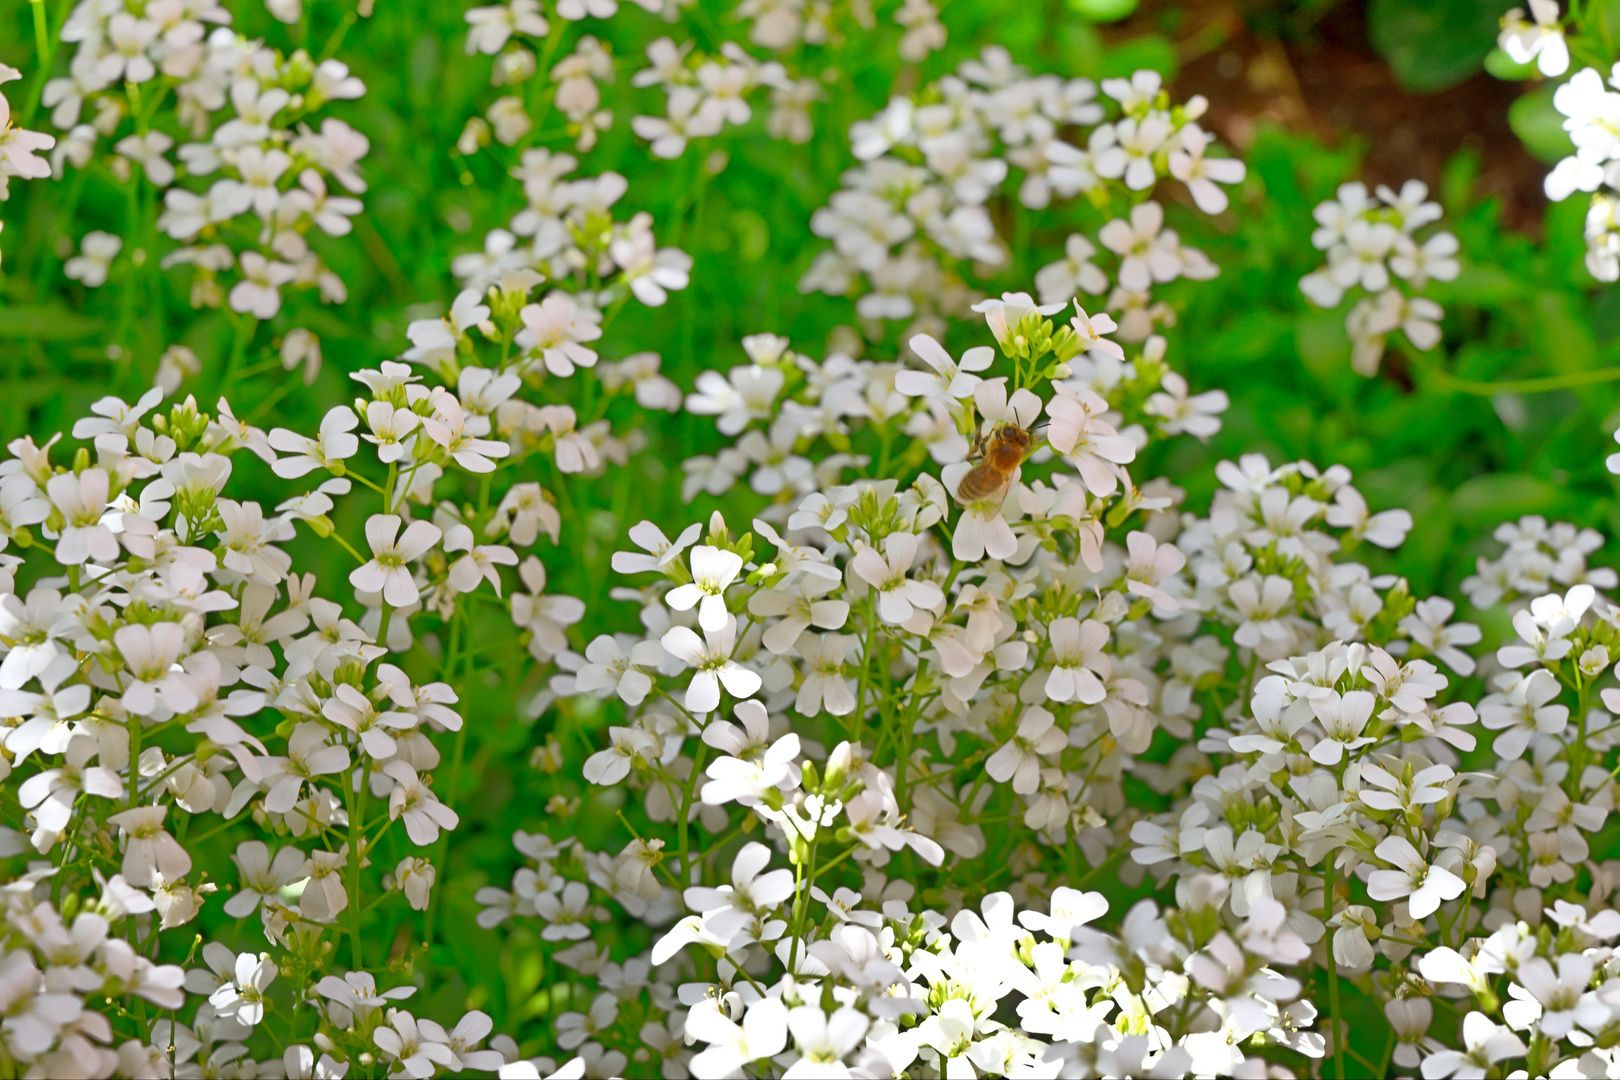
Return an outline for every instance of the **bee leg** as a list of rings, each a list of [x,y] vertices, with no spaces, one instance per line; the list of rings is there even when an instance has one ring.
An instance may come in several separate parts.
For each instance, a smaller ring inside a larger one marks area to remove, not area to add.
[[[971,444],[967,458],[965,460],[972,462],[977,461],[981,461],[985,458],[987,450],[986,441],[981,433],[975,436]]]

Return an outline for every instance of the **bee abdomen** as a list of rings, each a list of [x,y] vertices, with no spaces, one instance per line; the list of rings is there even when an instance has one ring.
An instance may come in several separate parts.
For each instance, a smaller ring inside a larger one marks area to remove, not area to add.
[[[961,501],[970,503],[989,497],[998,491],[1004,481],[1003,475],[994,468],[981,464],[965,475],[959,484],[957,494]]]

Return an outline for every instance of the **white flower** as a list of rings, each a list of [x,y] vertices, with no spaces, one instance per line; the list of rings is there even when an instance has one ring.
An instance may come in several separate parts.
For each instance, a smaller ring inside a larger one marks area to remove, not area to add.
[[[1611,1021],[1611,1011],[1589,987],[1594,964],[1591,957],[1577,953],[1564,953],[1557,957],[1557,971],[1543,956],[1532,957],[1520,964],[1510,989],[1514,999],[1503,1005],[1503,1016],[1510,1026],[1523,1030],[1535,1025],[1543,1035],[1552,1039],[1563,1039],[1578,1025],[1590,1031],[1600,1031]]]
[[[475,545],[472,530],[464,524],[456,523],[444,533],[444,549],[447,553],[458,552],[466,553],[451,563],[448,574],[449,584],[460,592],[472,592],[481,581],[487,580],[498,598],[502,592],[502,583],[497,566],[515,566],[519,562],[517,554],[504,545]]]
[[[1161,418],[1164,432],[1171,435],[1187,433],[1205,442],[1220,431],[1222,425],[1218,417],[1231,405],[1226,391],[1214,390],[1190,396],[1187,380],[1178,372],[1165,372],[1161,380],[1161,389],[1150,396],[1144,404],[1144,413]]]
[[[736,618],[728,614],[720,627],[712,631],[705,629],[703,640],[687,627],[673,626],[662,636],[661,643],[666,651],[695,670],[685,695],[684,703],[687,710],[695,714],[711,713],[719,705],[722,683],[727,692],[738,698],[751,697],[762,685],[761,676],[730,659],[736,643],[737,625]]]
[[[987,346],[979,346],[965,350],[959,363],[952,360],[948,352],[931,335],[919,334],[909,340],[910,350],[934,370],[934,375],[909,369],[896,374],[894,384],[897,391],[908,396],[926,396],[947,399],[959,399],[971,396],[981,379],[973,373],[987,369],[994,360],[994,350]]]
[[[1079,234],[1071,234],[1065,242],[1065,259],[1045,266],[1035,274],[1035,282],[1038,294],[1043,304],[1066,303],[1074,299],[1077,291],[1098,296],[1108,290],[1108,276],[1090,260],[1096,253],[1096,247],[1085,237]]]
[[[1121,265],[1117,277],[1120,286],[1133,291],[1145,291],[1154,283],[1172,281],[1181,274],[1182,265],[1174,232],[1162,232],[1164,216],[1162,206],[1150,200],[1131,209],[1129,222],[1119,219],[1108,221],[1099,232],[1099,239],[1104,246],[1121,257]]]
[[[400,536],[402,518],[393,514],[377,514],[369,518],[366,525],[366,536],[373,555],[370,561],[350,573],[349,581],[357,589],[373,592],[381,592],[385,601],[396,608],[416,604],[421,595],[412,575],[410,564],[423,556],[441,540],[442,531],[430,522],[413,521]]]
[[[1179,146],[1170,153],[1168,160],[1170,174],[1185,183],[1199,209],[1209,214],[1219,214],[1228,207],[1228,196],[1219,186],[1241,183],[1247,173],[1243,161],[1227,158],[1209,158],[1204,155],[1214,139],[1193,122],[1184,126],[1176,136]]]
[[[727,755],[710,763],[706,772],[711,780],[702,787],[701,797],[704,804],[717,805],[733,801],[745,806],[757,805],[770,789],[797,786],[800,772],[795,762],[800,753],[800,739],[792,732],[772,743],[769,738],[769,721],[765,706],[751,700],[738,703],[734,711],[743,728],[724,722],[711,723],[703,732],[702,741]]]
[[[264,898],[275,894],[284,887],[309,876],[310,862],[298,848],[290,846],[277,850],[273,863],[268,848],[261,840],[240,843],[231,858],[237,866],[243,886],[225,902],[224,911],[232,917],[240,919],[256,911]]]
[[[1158,542],[1149,533],[1134,531],[1126,536],[1129,559],[1127,569],[1127,589],[1133,594],[1150,600],[1155,606],[1169,610],[1177,610],[1182,602],[1160,587],[1170,576],[1176,574],[1186,563],[1186,556],[1173,545]]]
[[[865,1014],[851,1006],[840,1007],[829,1016],[816,1005],[800,1005],[788,1011],[787,1021],[799,1058],[784,1074],[784,1080],[814,1080],[818,1077],[842,1078],[852,1075],[843,1060],[862,1044],[871,1023]]]
[[[428,906],[432,887],[436,879],[436,869],[425,859],[414,857],[408,857],[401,860],[394,871],[395,884],[405,895],[412,909],[420,911],[426,910]]]
[[[615,881],[626,893],[651,901],[659,899],[663,893],[663,887],[658,881],[653,869],[662,858],[661,850],[665,845],[663,840],[646,841],[638,838],[630,841],[620,855],[615,873]]]
[[[1557,735],[1568,726],[1569,707],[1555,701],[1561,689],[1556,678],[1545,669],[1538,668],[1514,685],[1504,694],[1489,695],[1479,703],[1480,723],[1488,729],[1501,731],[1492,744],[1493,752],[1508,761],[1521,758],[1534,736]],[[1569,643],[1564,640],[1565,652]]]
[[[1011,779],[1013,790],[1020,794],[1032,794],[1038,787],[1042,757],[1056,753],[1068,745],[1068,733],[1055,726],[1053,714],[1040,706],[1029,706],[1021,716],[1014,736],[986,760],[985,769],[992,779],[1004,783]]]
[[[834,716],[847,716],[857,705],[850,681],[843,673],[843,665],[852,639],[850,635],[830,634],[806,634],[800,637],[795,647],[804,663],[805,676],[795,701],[795,710],[805,716],[814,716],[823,710]]]
[[[614,572],[625,574],[648,572],[664,572],[669,563],[679,558],[682,551],[693,543],[702,532],[702,524],[693,524],[683,531],[675,542],[671,543],[659,528],[650,521],[642,521],[629,530],[630,539],[648,553],[616,552],[611,559]]]
[[[210,995],[208,1001],[220,1017],[236,1019],[251,1028],[263,1020],[265,1012],[265,992],[279,974],[279,967],[268,953],[255,955],[245,952],[236,957],[229,979]]]
[[[1448,281],[1455,280],[1460,272],[1460,264],[1456,257],[1461,245],[1455,235],[1449,232],[1438,232],[1420,245],[1403,233],[1396,239],[1394,252],[1389,261],[1391,271],[1417,289],[1423,289],[1430,280]]]
[[[312,384],[319,373],[322,361],[320,340],[314,333],[305,328],[300,327],[289,331],[282,341],[281,360],[284,369],[291,371],[303,365],[303,378],[306,385]]]
[[[1140,120],[1129,116],[1112,125],[1103,125],[1094,130],[1089,144],[1098,175],[1109,178],[1122,178],[1132,191],[1141,191],[1152,187],[1157,176],[1154,160],[1155,153],[1166,143],[1172,133],[1171,125],[1162,115],[1151,113]]]
[[[615,240],[610,248],[610,256],[623,272],[625,281],[640,302],[650,307],[662,306],[667,300],[669,291],[679,291],[688,287],[693,260],[691,256],[675,248],[657,248],[649,226],[638,227],[636,223],[648,221],[642,214],[631,222],[628,235]]]
[[[986,299],[973,305],[971,310],[984,315],[988,326],[998,343],[1005,343],[1010,340],[1012,329],[1027,316],[1036,315],[1045,318],[1062,311],[1067,305],[1066,301],[1039,305],[1026,293],[1004,293],[1000,299]]]
[[[1399,547],[1413,527],[1413,519],[1408,511],[1398,509],[1370,515],[1366,501],[1357,490],[1347,484],[1336,490],[1334,504],[1326,509],[1325,520],[1328,525],[1349,530],[1349,535],[1387,549]]]
[[[52,476],[45,486],[51,503],[65,521],[55,548],[56,560],[65,565],[78,565],[92,559],[98,562],[111,562],[118,558],[118,543],[114,531],[102,521],[109,502],[111,482],[108,472],[101,468],[89,468],[78,474],[64,473]]]
[[[1082,351],[1095,351],[1119,360],[1124,360],[1123,346],[1102,336],[1114,332],[1119,328],[1112,318],[1104,312],[1089,316],[1075,299],[1076,315],[1071,318],[1071,325],[1078,337]]]
[[[541,935],[543,940],[551,941],[584,939],[590,936],[589,928],[583,922],[590,914],[589,887],[578,881],[569,881],[558,891],[543,891],[533,900],[536,913],[548,923]]]
[[[470,54],[477,52],[493,55],[500,52],[514,32],[536,37],[545,37],[550,27],[542,14],[539,0],[510,0],[506,4],[468,9],[464,16],[470,27],[465,50]]]
[[[468,416],[457,396],[440,386],[429,395],[433,413],[420,419],[422,430],[431,440],[441,446],[453,461],[467,471],[480,474],[493,472],[496,466],[491,459],[506,457],[511,449],[506,442],[481,438],[477,433],[488,430],[487,416]],[[561,459],[562,440],[558,440],[559,463]]]
[[[1374,294],[1389,286],[1389,273],[1384,260],[1394,247],[1399,234],[1394,225],[1383,221],[1370,221],[1357,218],[1344,226],[1343,243],[1330,251],[1328,272],[1337,286],[1347,289],[1358,286]]]
[[[861,545],[850,562],[850,568],[878,592],[878,613],[885,622],[905,625],[913,621],[915,611],[933,612],[944,603],[944,594],[938,585],[931,581],[914,579],[907,576],[919,552],[919,538],[912,533],[896,532],[884,537],[882,554],[872,547]]]
[[[700,545],[692,549],[690,563],[693,580],[670,591],[665,598],[670,607],[678,611],[688,611],[694,606],[699,606],[699,626],[707,632],[720,630],[731,617],[727,610],[724,593],[742,571],[744,564],[742,557],[734,552],[708,545]]]
[[[723,1014],[713,1000],[703,1000],[688,1012],[685,1031],[688,1038],[708,1044],[707,1048],[693,1057],[689,1064],[692,1074],[701,1079],[726,1077],[739,1074],[743,1066],[758,1060],[773,1057],[785,1048],[788,1034],[786,1006],[777,998],[764,997],[748,1008],[740,1025]]]
[[[756,364],[735,366],[725,375],[712,371],[700,372],[695,383],[697,392],[687,395],[686,407],[689,412],[700,415],[718,415],[717,427],[724,435],[738,435],[751,420],[768,418],[772,413],[773,403],[785,384],[785,373],[777,367],[764,367]]]
[[[459,823],[459,816],[439,800],[432,790],[422,783],[415,769],[403,761],[395,760],[383,766],[381,771],[396,782],[389,798],[389,816],[391,820],[403,818],[406,831],[412,843],[421,846],[428,846],[438,841],[440,829],[453,830]]]
[[[54,137],[13,126],[10,106],[4,94],[0,92],[0,167],[0,176],[7,170],[27,179],[39,179],[49,177],[52,172],[50,163],[37,155],[35,151],[51,149],[55,144]],[[0,63],[0,83],[20,78],[22,74],[15,69]]]
[[[1340,694],[1333,692],[1308,699],[1309,703],[1327,737],[1312,748],[1310,754],[1311,759],[1319,763],[1331,766],[1337,765],[1346,752],[1351,752],[1374,741],[1363,734],[1376,703],[1376,696],[1364,690],[1353,690]]]
[[[284,428],[273,429],[268,436],[270,447],[293,457],[278,459],[273,466],[277,476],[288,479],[300,477],[319,467],[340,474],[344,471],[339,463],[358,452],[360,438],[352,433],[360,421],[348,406],[335,406],[324,415],[317,438],[311,439]]]
[[[379,1026],[373,1034],[373,1040],[388,1058],[397,1062],[402,1075],[418,1080],[424,1080],[435,1075],[437,1065],[454,1069],[457,1059],[448,1045],[430,1039],[411,1014],[397,1009],[389,1009],[386,1015],[386,1025]]]
[[[1442,1080],[1449,1077],[1482,1077],[1501,1061],[1526,1055],[1528,1047],[1509,1030],[1494,1023],[1483,1013],[1471,1010],[1464,1019],[1462,1027],[1463,1048],[1459,1050],[1443,1049],[1432,1051],[1421,1063],[1421,1073],[1425,1080]]]
[[[839,599],[826,599],[824,595],[838,587],[838,582],[814,571],[791,576],[789,580],[773,588],[762,588],[749,598],[748,612],[757,617],[778,619],[762,634],[762,644],[773,653],[784,654],[793,651],[806,630],[812,625],[825,630],[837,630],[845,625],[849,612],[849,602]],[[797,584],[789,584],[793,576],[797,577]]]
[[[241,253],[240,264],[244,279],[234,286],[229,295],[229,302],[232,309],[264,321],[273,318],[280,310],[282,302],[279,288],[293,281],[298,274],[294,267],[278,260],[271,260],[256,252],[249,251]]]
[[[1051,700],[1058,702],[1077,701],[1086,704],[1098,704],[1107,695],[1101,678],[1107,677],[1111,664],[1102,656],[1102,650],[1109,637],[1109,627],[1095,619],[1080,620],[1072,617],[1064,617],[1052,621],[1047,630],[1052,652],[1052,669],[1044,684],[1044,693]]]
[[[1516,64],[1536,62],[1542,75],[1552,78],[1562,75],[1569,67],[1569,51],[1560,22],[1560,12],[1557,0],[1528,0],[1534,23],[1525,22],[1523,8],[1515,7],[1502,16],[1498,45]]]
[[[176,670],[177,661],[188,651],[187,636],[183,625],[175,622],[161,622],[151,625],[132,624],[119,627],[114,633],[114,641],[125,664],[129,681],[121,698],[122,707],[137,715],[145,716],[153,713],[160,694],[165,705],[176,712],[190,712],[198,703],[198,697],[191,683]]]
[[[598,358],[597,353],[583,344],[600,338],[602,333],[600,326],[601,314],[592,308],[582,307],[569,294],[554,290],[538,304],[527,304],[519,313],[525,328],[513,340],[522,349],[538,352],[547,370],[558,377],[568,377],[578,367],[594,367]]]
[[[1462,879],[1439,865],[1430,865],[1408,840],[1399,836],[1389,836],[1379,843],[1374,852],[1380,860],[1394,864],[1397,869],[1373,871],[1368,879],[1368,893],[1374,900],[1387,901],[1406,898],[1413,918],[1424,919],[1433,914],[1442,902],[1457,899],[1466,887]]]
[[[137,887],[149,887],[157,875],[171,881],[186,877],[192,866],[191,857],[171,835],[163,829],[168,807],[164,806],[141,806],[112,815],[106,820],[121,829],[127,841],[121,871],[127,882]]]
[[[585,603],[576,597],[546,594],[547,574],[544,566],[537,557],[531,556],[519,565],[519,575],[529,592],[514,594],[511,604],[513,622],[528,629],[532,635],[529,646],[531,654],[543,661],[548,660],[567,649],[566,629],[582,620],[586,611]]]
[[[119,237],[100,231],[93,231],[86,234],[82,241],[81,254],[67,260],[63,268],[67,277],[78,280],[88,288],[95,288],[105,283],[111,263],[121,249],[122,241]]]
[[[575,675],[575,686],[579,693],[596,693],[609,690],[615,693],[628,705],[639,705],[652,687],[652,679],[641,668],[658,666],[664,658],[663,647],[657,641],[636,641],[626,653],[622,644],[604,633],[596,637],[586,647],[585,655],[587,662]]]

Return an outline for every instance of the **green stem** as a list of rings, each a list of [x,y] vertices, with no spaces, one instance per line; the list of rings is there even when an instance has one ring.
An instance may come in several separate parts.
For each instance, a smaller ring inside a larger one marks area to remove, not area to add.
[[[30,0],[32,10],[38,60],[42,74],[49,68],[51,61],[50,36],[48,30],[43,0]]]
[[[143,732],[142,717],[132,715],[127,722],[130,742],[129,751],[129,769],[127,801],[130,807],[137,805],[139,778],[139,758],[141,753]]]
[[[678,838],[680,850],[682,880],[687,881],[690,876],[690,843],[689,838],[691,806],[705,765],[708,745],[699,741],[692,769],[685,784],[679,812],[678,827]]]
[[[359,780],[359,792],[354,794],[351,784],[346,786],[346,794],[352,798],[348,835],[348,864],[350,883],[350,928],[354,970],[364,970],[362,925],[361,871],[364,855],[363,850],[365,805],[369,791],[366,762],[362,760],[353,773]],[[357,754],[363,754],[363,749],[357,744],[355,748]]]
[[[330,59],[341,45],[346,34],[358,19],[358,7],[347,12],[321,52],[320,60]]]
[[[469,723],[464,716],[455,739],[449,786],[444,799],[445,804],[454,810],[459,790]],[[465,617],[458,609],[452,616],[450,623],[450,639],[441,670],[441,679],[455,680],[457,661],[463,659],[460,653],[461,632]],[[425,914],[424,947],[431,947],[434,940],[438,902],[442,889],[435,889],[431,892],[428,908]],[[441,873],[447,873],[449,833],[445,830],[440,837],[434,861]],[[458,686],[458,694],[464,698],[464,688]]]
[[[1456,392],[1480,396],[1495,396],[1501,394],[1532,394],[1572,388],[1620,380],[1620,366],[1570,374],[1500,382],[1484,382],[1458,378],[1437,368],[1429,372],[1439,385]]]
[[[1330,925],[1327,932],[1326,945],[1326,961],[1329,979],[1329,996],[1330,1022],[1336,1071],[1340,1080],[1347,1080],[1344,1059],[1344,1034],[1341,1024],[1341,1012],[1337,966],[1333,945],[1336,929]],[[1324,899],[1323,920],[1326,924],[1333,915],[1333,900],[1336,872],[1335,856],[1330,852],[1324,875]]]
[[[42,103],[42,91],[51,71],[60,41],[50,34],[44,8],[44,0],[30,0],[32,11],[39,65],[20,117],[17,121],[17,127],[27,128]],[[59,0],[55,12],[55,22],[58,26],[64,23],[74,0]]]
[[[231,350],[221,386],[221,396],[229,397],[240,367],[244,358],[247,346],[253,335],[257,322],[252,316],[231,313],[235,331]]]
[[[346,540],[341,535],[334,531],[330,534],[332,538],[355,558],[357,562],[363,565],[370,560],[363,556]]]
[[[800,876],[796,884],[796,890],[793,937],[788,966],[790,972],[794,971],[801,944],[805,944],[805,952],[808,946],[804,941],[804,924],[808,913],[809,889],[814,884],[817,874],[816,860],[818,853],[821,830],[818,830],[815,839],[811,841],[809,853],[805,863],[799,866]]]

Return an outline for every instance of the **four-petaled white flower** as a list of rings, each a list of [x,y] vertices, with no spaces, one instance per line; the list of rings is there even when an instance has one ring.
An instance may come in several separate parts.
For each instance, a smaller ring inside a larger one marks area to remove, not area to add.
[[[395,607],[403,607],[416,603],[420,597],[420,592],[413,578],[410,564],[421,558],[441,540],[442,531],[430,522],[414,521],[400,534],[402,519],[395,514],[377,514],[368,519],[365,532],[374,558],[350,573],[349,581],[357,589],[382,593],[384,601]]]
[[[1373,871],[1368,878],[1368,893],[1374,900],[1387,901],[1405,898],[1413,919],[1425,919],[1436,911],[1442,902],[1453,900],[1462,894],[1466,886],[1462,879],[1443,867],[1428,862],[1406,838],[1399,836],[1388,836],[1373,851],[1379,859],[1394,865],[1394,869]]]
[[[738,698],[751,697],[763,683],[758,673],[738,663],[731,657],[736,647],[737,625],[735,617],[728,614],[718,628],[705,631],[702,639],[690,629],[680,626],[671,627],[661,638],[661,644],[669,654],[695,670],[684,697],[684,706],[692,714],[704,714],[712,711],[719,706],[722,684],[727,692]]]
[[[678,611],[686,611],[697,605],[699,609],[699,626],[706,631],[719,631],[731,617],[727,609],[724,593],[744,569],[744,560],[736,552],[708,545],[693,547],[690,559],[692,580],[671,590],[665,598],[670,607]]]

